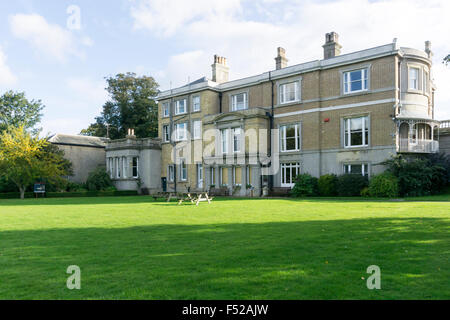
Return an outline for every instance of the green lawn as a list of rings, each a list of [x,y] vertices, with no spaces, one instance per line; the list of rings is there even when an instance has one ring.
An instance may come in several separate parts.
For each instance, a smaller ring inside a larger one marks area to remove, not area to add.
[[[212,204],[201,203],[199,207],[188,204],[179,206],[175,203],[155,202],[148,197],[120,197],[116,198],[97,198],[0,200],[0,299],[450,299],[450,202],[438,201],[421,202],[367,201],[268,199],[264,200],[214,200]],[[67,290],[66,284],[68,265],[78,265],[81,269],[81,290]],[[366,286],[368,265],[378,265],[381,269],[381,290],[368,290]]]

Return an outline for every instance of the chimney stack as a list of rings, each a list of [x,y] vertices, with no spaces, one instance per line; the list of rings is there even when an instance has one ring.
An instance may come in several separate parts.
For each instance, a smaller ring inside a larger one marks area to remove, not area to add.
[[[286,57],[286,53],[284,48],[280,47],[278,47],[277,50],[277,57],[275,58],[276,64],[276,70],[278,70],[287,67],[287,64],[288,60]]]
[[[214,62],[212,65],[212,81],[219,83],[221,83],[228,82],[229,78],[229,68],[226,64],[226,59],[227,58],[216,55],[214,55]]]
[[[427,54],[429,59],[431,59],[433,55],[432,51],[431,50],[431,41],[425,41],[425,51]]]
[[[338,42],[338,34],[334,32],[330,32],[325,35],[326,39],[326,41],[324,45],[323,44],[324,52],[324,59],[327,59],[335,57],[340,55],[340,51],[342,47]]]
[[[127,134],[126,138],[136,138],[135,134],[135,130],[133,128],[129,128]]]

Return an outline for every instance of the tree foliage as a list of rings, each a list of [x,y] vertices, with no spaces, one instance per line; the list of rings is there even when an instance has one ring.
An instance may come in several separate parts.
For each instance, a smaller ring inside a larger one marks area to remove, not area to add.
[[[104,104],[102,114],[95,118],[96,122],[92,124],[86,129],[82,130],[81,134],[93,136],[100,136],[105,137],[108,132],[110,139],[117,139],[125,137],[129,128],[133,128],[137,137],[156,137],[158,133],[158,108],[155,99],[158,93],[158,84],[153,77],[143,76],[139,77],[134,73],[120,74],[113,77],[106,78],[108,85],[106,89],[110,96],[110,100]]]
[[[45,151],[49,143],[46,139],[41,139],[36,135],[34,135],[27,131],[23,125],[16,127],[9,127],[0,134],[0,176],[5,178],[9,181],[13,182],[19,191],[22,199],[27,188],[37,181],[48,181],[55,184],[61,181],[63,175],[67,174],[64,162],[61,162],[60,157],[53,153]]]
[[[22,126],[26,129],[33,129],[34,134],[39,130],[34,127],[40,122],[42,116],[41,112],[44,107],[40,100],[33,100],[29,101],[25,96],[25,93],[9,91],[0,96],[0,131],[4,131],[11,126],[17,127]]]

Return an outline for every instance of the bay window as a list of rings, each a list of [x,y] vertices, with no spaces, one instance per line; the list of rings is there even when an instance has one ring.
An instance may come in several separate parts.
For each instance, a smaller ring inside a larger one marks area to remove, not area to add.
[[[240,152],[241,150],[241,128],[233,128],[233,152]]]
[[[369,117],[364,115],[363,117],[351,118],[344,119],[344,147],[357,147],[368,146],[369,142]]]
[[[409,69],[409,89],[418,90],[419,90],[419,81],[418,83],[419,77],[419,68],[412,67],[410,68]]]
[[[222,129],[220,130],[221,142],[221,148],[222,154],[227,154],[228,152],[228,141],[229,129]]]

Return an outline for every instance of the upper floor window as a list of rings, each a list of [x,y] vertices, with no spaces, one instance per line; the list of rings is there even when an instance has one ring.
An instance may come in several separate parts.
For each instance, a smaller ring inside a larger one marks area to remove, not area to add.
[[[364,164],[344,164],[344,173],[347,174],[356,174],[364,176],[367,176],[369,173],[369,167],[367,163],[362,163]]]
[[[195,120],[194,122],[193,120],[193,139],[201,139],[202,134],[201,131],[201,123],[203,123],[199,120]]]
[[[424,73],[423,82],[424,92],[427,93],[429,92],[429,77],[428,72],[425,71]]]
[[[243,93],[241,93],[234,95],[231,96],[232,104],[232,111],[243,110],[248,108],[248,100],[247,93],[245,92]]]
[[[294,82],[283,84],[279,86],[280,96],[280,102],[281,104],[286,103],[298,101],[300,100],[300,82],[298,81],[294,81]]]
[[[300,150],[300,126],[297,124],[293,124],[289,125],[286,125],[280,126],[280,133],[281,143],[280,147],[282,152],[291,151],[296,151]]]
[[[163,112],[163,117],[169,117],[170,113],[170,109],[169,106],[170,106],[169,102],[165,102],[165,104],[164,102],[162,106]]]
[[[368,68],[358,70],[350,71],[344,73],[344,94],[362,91],[364,91],[368,89]]]
[[[187,128],[187,124],[185,123],[181,123],[176,125],[176,137],[177,141],[185,140],[187,139],[186,134]]]
[[[200,96],[194,96],[192,99],[192,110],[193,112],[200,111]]]
[[[411,67],[413,68],[409,68],[409,89],[419,90],[419,68]]]
[[[186,113],[186,99],[181,99],[183,100],[177,100],[175,103],[175,113],[176,115]]]
[[[240,152],[241,150],[241,128],[233,128],[233,152]]]
[[[344,119],[344,142],[345,140],[344,147],[355,147],[368,146],[369,138],[369,119],[367,115],[362,117],[354,118],[350,118]]]
[[[227,154],[228,152],[228,137],[229,129],[222,129],[220,130],[221,140],[221,148],[222,154]]]
[[[170,137],[169,126],[167,125],[163,125],[163,140],[164,142],[168,142],[170,141]]]
[[[137,157],[133,157],[132,162],[132,172],[133,178],[138,178],[139,174],[138,175],[139,162],[139,158]]]

